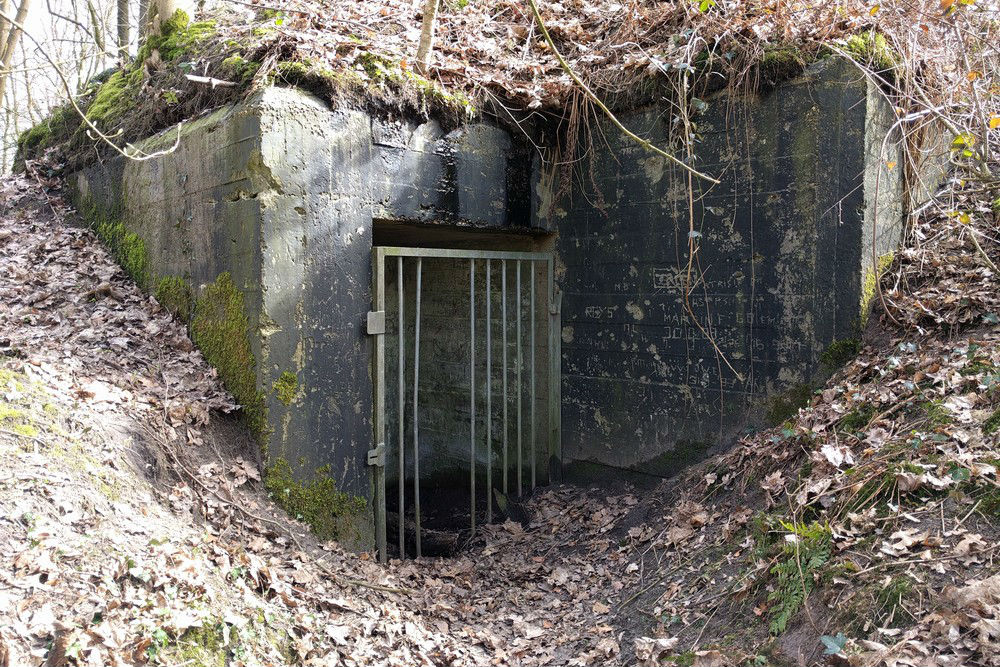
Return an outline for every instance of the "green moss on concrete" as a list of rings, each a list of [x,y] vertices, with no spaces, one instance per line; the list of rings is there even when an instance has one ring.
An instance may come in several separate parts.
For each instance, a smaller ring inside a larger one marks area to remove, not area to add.
[[[148,257],[145,243],[142,238],[130,230],[121,221],[105,220],[99,220],[94,225],[94,229],[99,238],[103,241],[118,263],[133,280],[142,288],[148,288]]]
[[[831,370],[839,368],[847,363],[856,357],[860,351],[861,345],[860,339],[850,338],[849,339],[835,340],[822,352],[820,359],[822,364]]]
[[[190,320],[194,304],[193,292],[187,282],[183,278],[175,276],[167,276],[162,278],[157,282],[154,292],[154,296],[161,305],[185,323]]]
[[[466,97],[459,93],[449,93],[433,82],[417,74],[403,65],[388,58],[364,51],[354,61],[354,67],[336,71],[315,65],[307,59],[284,61],[276,64],[273,79],[288,85],[297,86],[327,99],[346,95],[355,97],[363,103],[371,102],[377,104],[381,102],[395,105],[404,104],[408,101],[422,107],[429,107],[449,113],[469,117],[475,115],[476,109]]]
[[[844,45],[844,50],[860,63],[866,65],[879,72],[888,72],[893,70],[901,64],[901,59],[886,39],[885,35],[874,30],[868,30],[861,33],[854,35],[847,39]]]
[[[296,395],[298,388],[298,382],[295,373],[285,370],[273,384],[273,388],[279,401],[287,406],[292,403]]]
[[[265,486],[274,500],[291,515],[307,523],[320,539],[334,539],[339,537],[345,524],[365,510],[366,500],[338,490],[329,465],[317,469],[312,479],[304,483],[297,481],[287,460],[279,458],[274,460],[265,473]]]
[[[191,323],[192,337],[208,362],[216,368],[226,387],[243,407],[244,414],[251,428],[260,435],[265,434],[266,420],[266,411],[263,394],[257,389],[256,374],[256,361],[250,346],[249,321],[245,311],[243,294],[235,285],[230,274],[226,272],[220,275],[215,282],[206,286],[195,303]]]
[[[814,388],[808,384],[798,384],[779,394],[771,397],[768,401],[766,416],[768,423],[774,427],[796,416],[799,409],[808,406],[811,402]]]
[[[370,52],[363,52],[356,62],[361,66],[372,81],[378,83],[390,83],[415,89],[427,100],[439,103],[443,106],[471,115],[475,113],[475,108],[464,95],[448,93],[427,79],[389,59]]]
[[[888,252],[878,258],[874,272],[870,267],[865,269],[860,305],[860,320],[862,328],[866,325],[871,306],[877,292],[877,285],[882,276],[892,263],[894,256],[894,252]]]

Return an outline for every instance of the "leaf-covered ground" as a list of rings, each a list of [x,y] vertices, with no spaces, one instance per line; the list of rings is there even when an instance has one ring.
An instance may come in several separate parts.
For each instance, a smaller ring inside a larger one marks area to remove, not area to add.
[[[871,323],[859,355],[836,373],[796,418],[651,490],[546,489],[528,501],[532,523],[485,526],[475,541],[454,558],[380,564],[313,539],[304,527],[278,512],[261,489],[255,450],[235,420],[233,404],[178,322],[129,281],[48,184],[20,176],[2,185],[0,206],[0,665],[493,665],[735,664],[992,665],[1000,661],[1000,568],[995,563],[1000,505],[997,475],[1000,422],[1000,296],[986,258],[998,259],[995,216],[969,202],[955,204],[978,212],[969,224],[943,214],[921,220],[882,286],[892,319]]]

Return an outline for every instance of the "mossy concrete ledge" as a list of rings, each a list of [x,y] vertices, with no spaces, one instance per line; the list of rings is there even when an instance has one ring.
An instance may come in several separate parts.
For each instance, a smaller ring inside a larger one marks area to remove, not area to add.
[[[224,107],[183,123],[177,149],[160,158],[140,162],[117,159],[83,169],[69,178],[76,203],[131,277],[154,294],[163,306],[189,324],[194,341],[240,403],[249,426],[260,435],[269,491],[293,514],[310,523],[320,534],[360,548],[372,546],[371,473],[366,454],[372,443],[370,341],[363,327],[370,306],[371,254],[374,220],[496,228],[530,219],[528,175],[512,176],[512,170],[530,162],[506,132],[488,123],[471,123],[449,131],[433,120],[386,120],[358,110],[334,109],[303,91],[287,88],[265,88],[241,104]],[[178,133],[176,126],[136,144],[146,152],[172,148]]]

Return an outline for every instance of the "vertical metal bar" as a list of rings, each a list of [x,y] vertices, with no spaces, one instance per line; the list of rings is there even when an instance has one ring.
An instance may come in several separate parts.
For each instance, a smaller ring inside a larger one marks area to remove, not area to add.
[[[399,555],[401,559],[405,558],[405,532],[404,527],[405,505],[405,453],[404,398],[405,387],[404,374],[405,369],[404,348],[404,286],[403,259],[401,255],[397,260],[398,326],[398,458],[399,467],[398,480],[398,531]]]
[[[507,292],[506,288],[507,260],[501,260],[501,272],[502,284],[501,291],[502,313],[502,365],[503,377],[502,384],[503,406],[503,415],[502,419],[503,427],[502,443],[503,447],[502,463],[503,465],[502,480],[503,493],[505,497],[508,492],[508,377],[507,356],[508,352],[507,323]]]
[[[548,447],[549,461],[547,466],[549,483],[561,480],[561,466],[562,458],[560,433],[561,427],[561,327],[559,295],[556,295],[553,260],[549,259],[547,263],[547,285],[549,316],[548,348],[549,362],[548,396],[549,428]]]
[[[475,433],[475,320],[475,259],[470,259],[470,272],[469,276],[470,294],[470,308],[469,312],[470,322],[470,442],[470,518],[472,534],[475,534],[476,514],[475,479],[476,472]]]
[[[530,334],[529,338],[530,352],[530,386],[529,397],[530,441],[531,463],[530,473],[532,491],[536,485],[536,433],[535,410],[536,385],[535,346],[535,315],[536,269],[535,262],[531,260],[529,264],[530,270]]]
[[[522,383],[521,379],[523,362],[522,356],[521,333],[521,260],[517,260],[516,269],[515,301],[516,313],[516,341],[517,359],[516,363],[517,427],[516,435],[517,455],[517,469],[516,476],[518,497],[522,496]]]
[[[374,405],[373,428],[374,452],[382,445],[384,452],[385,432],[385,345],[384,334],[375,335],[373,380],[374,388]],[[373,492],[376,545],[381,563],[387,561],[386,528],[385,465],[374,465],[374,488]],[[378,247],[375,251],[375,265],[373,273],[374,310],[384,312],[385,304],[385,270],[384,251]]]
[[[415,543],[416,557],[420,558],[422,554],[421,547],[420,479],[419,464],[419,413],[418,409],[419,373],[420,327],[422,279],[422,258],[418,257],[416,264],[415,302],[414,368],[413,377],[413,446],[415,530]]]
[[[492,523],[492,513],[493,505],[491,496],[492,490],[492,399],[491,395],[492,387],[492,370],[491,361],[492,357],[491,334],[491,259],[486,259],[486,319],[485,323],[486,331],[486,457],[487,474],[486,483],[487,523]]]

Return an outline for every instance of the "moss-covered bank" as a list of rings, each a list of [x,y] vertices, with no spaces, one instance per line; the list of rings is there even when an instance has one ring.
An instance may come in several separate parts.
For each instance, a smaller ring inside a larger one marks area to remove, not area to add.
[[[248,423],[255,433],[265,436],[267,416],[263,393],[257,389],[256,361],[250,345],[249,320],[245,309],[243,292],[233,282],[230,272],[221,273],[215,282],[206,286],[194,305],[191,326],[192,338],[210,364],[216,368],[226,387],[242,406]]]
[[[272,498],[282,506],[288,513],[310,525],[317,536],[323,539],[334,539],[343,536],[344,531],[350,528],[353,519],[366,510],[367,503],[364,499],[338,490],[328,465],[317,469],[312,479],[304,483],[297,480],[290,465],[286,459],[277,458],[272,461],[265,474],[265,485]]]

